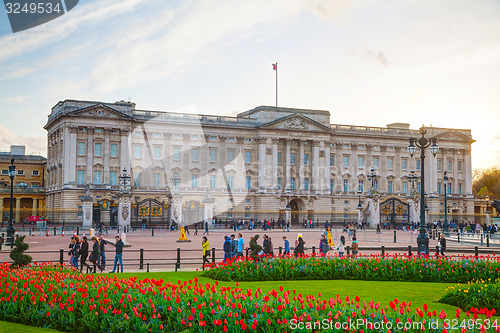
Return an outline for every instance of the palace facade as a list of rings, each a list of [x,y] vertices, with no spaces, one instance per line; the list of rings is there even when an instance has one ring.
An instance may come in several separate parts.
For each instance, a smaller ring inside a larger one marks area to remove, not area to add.
[[[71,100],[65,100],[54,105],[44,128],[48,131],[47,184],[47,213],[52,221],[81,222],[82,208],[86,184],[94,205],[93,219],[112,224],[117,224],[120,177],[124,172],[131,177],[132,225],[146,219],[148,223],[165,223],[173,218],[172,199],[182,200],[182,221],[191,223],[214,217],[225,219],[279,219],[288,204],[292,211],[292,223],[298,223],[306,219],[341,222],[357,220],[358,209],[366,209],[366,192],[373,186],[380,195],[380,202],[394,197],[405,203],[413,187],[419,188],[419,179],[412,183],[408,178],[412,169],[420,176],[420,167],[425,168],[425,183],[429,220],[444,219],[444,191],[447,191],[449,219],[474,219],[474,199],[472,193],[471,147],[473,141],[470,130],[427,127],[427,137],[436,136],[440,150],[434,158],[427,149],[425,165],[420,165],[420,151],[410,158],[407,147],[410,137],[420,138],[420,134],[405,123],[390,124],[383,128],[357,125],[330,124],[330,111],[261,106],[232,117],[143,110],[136,109],[134,103],[124,101],[113,103]],[[399,210],[396,219],[418,221],[418,217]],[[181,178],[175,194],[170,181]],[[381,221],[389,219],[389,211],[381,211]],[[449,184],[445,187],[442,176],[446,170]],[[375,180],[368,177],[372,168],[377,176]],[[207,204],[213,209],[207,213]]]

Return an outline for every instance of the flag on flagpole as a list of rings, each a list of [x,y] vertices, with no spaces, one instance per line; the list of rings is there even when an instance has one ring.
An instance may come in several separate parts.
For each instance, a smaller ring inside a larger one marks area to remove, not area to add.
[[[273,66],[273,70],[277,71],[277,66],[278,64],[277,63],[273,63],[272,66]]]

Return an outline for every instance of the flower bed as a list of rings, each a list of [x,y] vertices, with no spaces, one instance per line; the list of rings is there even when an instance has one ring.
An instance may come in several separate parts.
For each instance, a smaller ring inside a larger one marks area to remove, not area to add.
[[[147,279],[140,281],[136,278],[120,279],[113,277],[94,275],[84,275],[62,269],[31,268],[11,270],[4,264],[0,264],[0,320],[53,328],[64,331],[95,332],[235,332],[243,331],[260,332],[310,332],[312,327],[317,331],[350,331],[354,327],[359,332],[385,332],[394,331],[421,332],[421,327],[417,323],[424,326],[426,332],[442,332],[459,313],[449,316],[443,311],[429,311],[426,305],[415,308],[411,303],[395,299],[386,305],[362,300],[356,297],[321,299],[321,295],[306,295],[280,288],[264,294],[260,289],[254,290],[219,286],[217,282],[201,285],[197,279],[175,283]],[[491,313],[477,314],[469,314],[473,324],[462,328],[461,332],[500,331],[488,322]]]
[[[439,302],[456,306],[462,309],[467,310],[471,308],[486,308],[495,310],[498,314],[500,310],[500,278],[495,281],[489,280],[480,280],[463,284],[458,284],[446,289],[446,293]]]
[[[215,279],[227,281],[268,281],[291,280],[325,280],[342,279],[384,281],[441,282],[467,282],[477,279],[500,278],[500,257],[493,256],[481,257],[477,260],[472,257],[411,257],[395,255],[382,257],[378,256],[352,257],[331,257],[309,256],[298,258],[291,257],[273,258],[263,258],[259,263],[248,258],[240,259],[236,261],[223,262],[215,265],[208,265],[212,268],[205,272],[206,276]]]

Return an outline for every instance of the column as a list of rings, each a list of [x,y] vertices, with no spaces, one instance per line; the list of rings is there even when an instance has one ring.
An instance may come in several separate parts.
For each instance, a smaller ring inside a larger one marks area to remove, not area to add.
[[[319,158],[319,141],[313,141],[312,154],[312,174],[311,189],[313,192],[317,192],[319,188],[319,165],[320,167]]]
[[[21,198],[16,198],[15,216],[15,222],[18,223],[20,222],[21,204]]]
[[[93,140],[93,133],[94,129],[92,128],[87,128],[87,162],[86,183],[88,183],[92,184],[93,170],[93,157],[94,153]]]
[[[301,190],[305,190],[304,183],[305,166],[304,161],[304,146],[305,142],[301,140],[298,141],[299,147],[299,169],[298,167],[299,175],[299,182],[298,189]]]
[[[38,202],[37,198],[33,198],[32,209],[32,216],[36,216],[38,215],[37,212],[37,200]]]
[[[331,172],[330,165],[330,141],[327,141],[325,144],[324,157],[325,155],[324,168],[324,178],[322,186],[321,186],[323,193],[329,193],[330,176]]]
[[[3,203],[4,198],[0,198],[0,224],[3,220],[4,214],[4,201]]]
[[[256,142],[258,142],[258,148],[259,146],[258,155],[258,190],[260,191],[264,191],[265,189],[265,185],[266,157],[266,138],[256,138]]]
[[[130,168],[129,149],[128,138],[129,132],[125,130],[121,130],[120,133],[121,140],[120,145],[120,174],[124,168],[127,169],[128,174],[131,175],[132,173],[131,166]],[[133,180],[131,180],[131,181],[133,185]]]
[[[76,184],[76,171],[77,149],[77,127],[71,127],[69,128],[70,134],[70,143],[67,151],[66,152],[70,157],[69,161],[69,165],[65,165],[65,172],[69,173],[69,175],[68,179],[70,183]]]
[[[104,136],[105,138],[103,150],[103,160],[104,158],[103,165],[103,184],[109,184],[110,182],[109,170],[110,158],[110,137],[109,139],[110,134],[110,130],[108,129],[104,129]]]
[[[430,151],[430,149],[427,149],[426,152],[426,163],[424,163],[428,166],[425,170],[427,180],[425,186],[427,194],[428,193],[437,193],[437,184],[438,180],[437,163],[438,156],[437,154],[435,158]]]
[[[336,160],[335,165],[336,180],[337,184],[334,184],[334,190],[337,191],[343,191],[343,176],[342,178],[343,172],[343,144],[341,143],[336,143],[335,160]]]
[[[470,148],[466,148],[468,149],[464,149],[463,154],[464,158],[463,167],[465,178],[465,188],[463,189],[463,193],[467,195],[471,195],[472,193],[472,175],[471,156],[471,152]]]
[[[290,154],[291,146],[290,148],[291,142],[290,140],[285,140],[286,148],[286,155],[285,160],[286,164],[285,169],[285,177],[286,177],[284,189],[285,191],[290,189],[291,177],[290,172],[291,174]]]
[[[271,185],[270,187],[274,190],[278,189],[277,188],[277,184],[278,164],[277,156],[278,154],[278,140],[276,139],[272,139],[272,170]]]
[[[62,150],[61,150],[64,155],[63,170],[63,176],[62,183],[64,184],[68,184],[70,180],[69,178],[70,174],[69,173],[70,168],[69,170],[70,161],[72,156],[70,148],[71,141],[70,136],[70,131],[68,126],[67,125],[64,129],[64,138],[63,142],[64,146]]]
[[[459,182],[458,173],[458,152],[457,148],[452,150],[453,154],[453,166],[452,164],[453,171],[452,169],[453,177],[453,188],[452,193],[458,193],[458,186]]]

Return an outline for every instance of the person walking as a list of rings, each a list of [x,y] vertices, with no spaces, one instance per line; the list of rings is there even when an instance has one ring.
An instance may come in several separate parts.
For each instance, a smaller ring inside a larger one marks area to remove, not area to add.
[[[230,260],[232,251],[232,243],[230,237],[226,236],[225,236],[223,245],[224,257],[224,261],[229,260]]]
[[[330,246],[324,234],[322,234],[321,237],[319,247],[321,255],[324,256],[327,254],[330,249]]]
[[[442,234],[440,240],[439,239],[439,244],[440,252],[442,256],[445,256],[444,252],[446,249],[446,239],[444,234]]]
[[[294,256],[296,257],[305,255],[304,254],[304,247],[305,243],[302,237],[299,237],[296,243],[294,251]]]
[[[231,258],[236,258],[238,246],[238,243],[234,234],[233,234],[230,236],[231,240]]]
[[[289,255],[290,253],[290,247],[289,242],[286,236],[283,236],[284,246],[284,251],[283,255]]]
[[[76,235],[73,240],[74,241],[72,250],[71,250],[73,254],[73,257],[71,262],[73,266],[77,269],[79,268],[78,261],[80,254],[80,242],[78,237]]]
[[[242,234],[240,233],[238,233],[237,249],[237,253],[236,257],[243,257],[244,244],[244,240]]]
[[[72,261],[74,256],[73,249],[75,241],[74,236],[72,236],[68,247],[69,249],[68,256],[69,254],[69,264],[72,265],[73,265]]]
[[[189,227],[187,224],[184,228],[186,234],[189,235],[190,235],[189,228]]]
[[[87,268],[87,274],[88,272],[90,267],[89,266],[86,262],[88,255],[89,245],[88,240],[86,236],[85,235],[82,239],[82,241],[80,251],[81,257],[80,264],[80,268],[81,266],[80,272],[83,272],[83,267],[86,266]]]
[[[100,235],[99,237],[100,251],[100,255],[98,261],[98,265],[101,270],[101,271],[106,270],[106,261],[105,246],[109,243],[104,239],[103,235]]]
[[[121,269],[121,273],[123,273],[123,266],[122,257],[124,244],[119,235],[115,236],[115,244],[113,244],[115,247],[115,251],[114,266],[112,271],[110,272],[113,273],[118,272],[117,269],[117,265],[119,262],[119,269]]]
[[[202,244],[203,258],[203,262],[202,267],[204,270],[205,264],[210,264],[208,258],[206,258],[210,255],[209,244],[208,240],[206,236],[203,236],[202,239]]]
[[[206,234],[208,237],[209,233],[209,226],[208,221],[205,221],[205,230],[203,234],[204,235]]]
[[[344,255],[345,247],[345,237],[342,235],[339,242],[335,248],[338,252],[340,257],[342,257]]]
[[[194,235],[198,235],[198,222],[197,222],[193,224],[195,225],[194,226],[195,230]]]
[[[90,239],[93,241],[93,245],[91,254],[89,260],[92,262],[93,266],[93,273],[96,273],[96,270],[98,266],[98,260],[100,257],[100,244],[98,239],[95,236]]]
[[[352,246],[351,244],[352,254],[353,256],[357,256],[358,254],[359,248],[357,240],[357,238],[355,235],[352,239]]]

